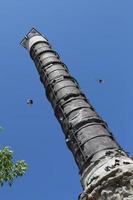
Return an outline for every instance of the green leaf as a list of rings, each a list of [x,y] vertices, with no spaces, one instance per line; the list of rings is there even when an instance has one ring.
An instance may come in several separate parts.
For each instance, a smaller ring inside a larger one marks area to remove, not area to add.
[[[15,164],[13,161],[13,152],[9,147],[5,147],[1,150],[0,151],[0,183],[2,187],[4,183],[4,182],[8,182],[10,186],[12,185],[14,178],[16,178],[20,176],[23,176],[27,170],[28,167],[25,161],[23,160],[17,161]]]

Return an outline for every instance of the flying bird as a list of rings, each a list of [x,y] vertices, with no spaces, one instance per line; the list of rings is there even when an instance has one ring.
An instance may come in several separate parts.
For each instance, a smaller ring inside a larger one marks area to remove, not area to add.
[[[28,99],[27,101],[27,105],[32,106],[33,104],[33,100],[32,99]]]
[[[104,80],[102,79],[98,79],[98,83],[101,84],[105,83],[104,82]]]

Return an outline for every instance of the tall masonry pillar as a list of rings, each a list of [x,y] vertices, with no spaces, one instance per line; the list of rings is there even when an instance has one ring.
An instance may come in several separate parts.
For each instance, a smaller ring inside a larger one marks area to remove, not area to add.
[[[40,79],[46,90],[46,95],[52,106],[56,117],[61,125],[62,129],[64,133],[66,142],[68,147],[72,153],[77,164],[78,165],[81,178],[81,183],[83,187],[83,193],[79,195],[79,200],[133,200],[133,161],[118,144],[115,140],[111,132],[109,131],[107,123],[99,116],[81,90],[76,80],[71,76],[67,67],[62,61],[56,51],[51,46],[46,38],[33,28],[25,37],[21,42],[22,46],[28,50],[31,57],[34,62],[40,77]]]

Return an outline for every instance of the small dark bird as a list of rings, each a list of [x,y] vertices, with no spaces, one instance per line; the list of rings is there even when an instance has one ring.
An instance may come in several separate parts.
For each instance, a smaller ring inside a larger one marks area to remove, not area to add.
[[[34,100],[30,99],[28,101],[27,99],[27,104],[31,106],[33,105],[33,101]]]
[[[98,83],[100,84],[104,83],[104,80],[102,79],[98,79]]]

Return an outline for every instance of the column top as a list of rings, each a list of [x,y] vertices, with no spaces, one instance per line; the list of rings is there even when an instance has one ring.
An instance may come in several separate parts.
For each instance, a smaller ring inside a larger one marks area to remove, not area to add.
[[[22,46],[30,51],[31,47],[36,43],[40,41],[45,41],[45,42],[49,41],[45,38],[47,37],[45,37],[38,31],[34,28],[32,28],[22,40],[20,43]]]

